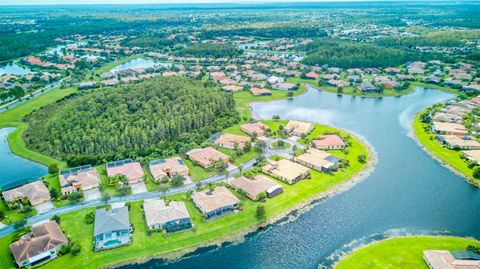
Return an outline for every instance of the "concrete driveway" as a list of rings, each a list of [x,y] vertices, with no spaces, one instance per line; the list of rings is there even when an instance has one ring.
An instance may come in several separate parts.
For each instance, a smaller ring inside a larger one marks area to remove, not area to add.
[[[96,200],[101,198],[101,193],[99,189],[100,188],[92,188],[94,189],[89,189],[91,190],[84,191],[85,201],[89,201]]]
[[[130,185],[132,192],[132,194],[138,194],[148,192],[148,191],[144,182],[140,182],[138,183],[137,183]]]
[[[51,201],[48,201],[41,204],[35,206],[33,207],[37,210],[38,214],[48,211],[51,209],[55,208],[55,207]]]

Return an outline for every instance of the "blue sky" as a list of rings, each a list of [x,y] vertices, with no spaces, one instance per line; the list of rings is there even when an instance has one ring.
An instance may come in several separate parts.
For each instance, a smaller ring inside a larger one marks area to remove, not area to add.
[[[354,1],[358,2],[365,1],[379,1],[377,0],[311,0],[254,0],[0,0],[1,5],[54,5],[77,4],[150,4],[157,3],[155,4],[168,3],[248,3],[271,2],[350,2]]]

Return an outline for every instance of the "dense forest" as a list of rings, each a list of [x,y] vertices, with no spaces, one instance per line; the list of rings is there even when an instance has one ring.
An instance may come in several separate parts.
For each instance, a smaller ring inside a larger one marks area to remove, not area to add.
[[[225,57],[234,57],[239,55],[243,53],[243,50],[238,50],[235,46],[227,44],[194,44],[183,48],[175,52],[176,55],[180,56],[203,57],[212,57],[216,58]]]
[[[180,77],[165,77],[136,84],[126,85],[115,88],[103,88],[88,92],[82,92],[38,111],[27,117],[30,126],[24,134],[24,138],[29,147],[48,155],[66,159],[69,165],[78,165],[87,163],[96,164],[105,160],[109,160],[141,156],[165,156],[187,151],[205,141],[210,135],[238,122],[240,117],[234,108],[234,101],[231,95],[226,95],[214,88],[206,88],[202,82]]]
[[[435,59],[442,60],[446,60],[444,56],[438,54],[426,53],[410,52],[404,49],[385,47],[370,43],[364,43],[352,42],[329,39],[319,39],[306,46],[309,52],[303,62],[308,65],[320,65],[327,64],[331,66],[346,68],[351,68],[380,67],[397,66],[409,61],[421,60],[425,61]]]
[[[145,49],[150,49],[154,50],[158,49],[162,49],[166,47],[172,46],[176,43],[175,42],[171,40],[164,37],[150,36],[146,36],[148,37],[139,37],[132,39],[129,40],[123,43],[125,45],[131,47],[141,47]]]
[[[230,29],[219,29],[204,31],[199,37],[206,38],[214,38],[220,36],[231,36],[235,35],[244,36],[254,36],[268,38],[284,38],[313,37],[323,37],[327,35],[325,31],[317,26],[306,26],[286,24],[284,25],[280,25],[269,27],[259,27],[257,28],[249,27]]]
[[[383,46],[402,46],[407,47],[424,46],[443,47],[447,47],[462,46],[466,42],[462,42],[463,39],[476,39],[480,38],[479,33],[472,31],[439,31],[435,32],[429,32],[420,35],[416,37],[412,37],[390,38],[379,39],[376,43]]]

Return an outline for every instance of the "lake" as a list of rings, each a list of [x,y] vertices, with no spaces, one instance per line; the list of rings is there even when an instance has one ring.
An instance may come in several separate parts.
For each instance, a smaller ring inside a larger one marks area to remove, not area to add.
[[[12,153],[9,147],[7,139],[8,135],[16,128],[0,128],[0,154],[1,158],[0,165],[0,188],[4,190],[21,185],[27,182],[31,181],[47,174],[47,168],[44,166],[20,157]]]
[[[421,149],[411,137],[409,127],[416,112],[427,106],[453,98],[450,94],[432,90],[417,89],[414,93],[406,96],[376,99],[345,96],[341,97],[333,94],[310,89],[307,93],[291,100],[252,104],[254,116],[259,119],[271,119],[273,115],[280,115],[282,119],[293,119],[317,122],[347,129],[364,137],[371,143],[377,152],[379,161],[375,171],[365,180],[346,191],[321,202],[295,220],[281,225],[275,225],[265,231],[249,237],[242,243],[220,247],[214,250],[199,250],[192,256],[171,264],[165,264],[160,260],[153,260],[145,264],[124,266],[123,269],[150,268],[200,269],[215,268],[276,268],[329,268],[341,253],[373,240],[396,235],[415,234],[448,234],[480,238],[480,191],[449,170],[442,166]]]
[[[28,74],[33,73],[31,69],[24,67],[12,62],[11,62],[4,65],[0,65],[0,76],[3,75],[24,75]]]
[[[118,66],[110,70],[112,72],[116,72],[126,70],[134,70],[138,68],[152,68],[158,66],[162,66],[167,67],[171,65],[169,64],[153,60],[149,60],[142,58],[138,58],[129,61]]]

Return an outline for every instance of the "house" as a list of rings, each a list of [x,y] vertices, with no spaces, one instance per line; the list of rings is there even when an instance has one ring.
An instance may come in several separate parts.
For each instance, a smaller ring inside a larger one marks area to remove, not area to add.
[[[306,73],[305,76],[306,79],[316,80],[320,77],[319,76],[317,73],[313,72],[308,72],[310,73]]]
[[[310,148],[303,154],[293,158],[294,161],[300,164],[315,170],[322,172],[328,172],[339,163],[341,159],[326,152],[318,149]]]
[[[34,181],[36,182],[29,183],[17,188],[16,188],[2,192],[3,197],[6,202],[12,202],[24,199],[24,198],[28,199],[29,203],[33,206],[35,206],[51,200],[49,191],[45,185],[42,181]]]
[[[131,227],[129,217],[128,207],[122,207],[118,208],[114,208],[108,211],[104,208],[97,209],[95,212],[94,233],[94,247],[95,251],[114,248],[131,243]]]
[[[144,180],[144,172],[139,162],[133,162],[130,158],[125,160],[109,162],[106,164],[106,168],[107,176],[111,177],[118,176],[125,176],[127,179],[129,185],[134,184],[140,182]]]
[[[273,85],[276,84],[280,84],[284,82],[284,79],[276,76],[272,76],[268,78],[267,81],[268,83]]]
[[[465,91],[480,91],[480,85],[478,84],[468,84],[470,85],[463,86],[462,90]]]
[[[312,146],[317,149],[324,150],[334,150],[343,149],[347,146],[343,140],[339,135],[335,134],[329,134],[327,135],[323,135],[317,138],[311,142]]]
[[[251,137],[237,135],[226,133],[225,134],[221,134],[215,138],[214,143],[219,146],[222,147],[230,149],[241,148],[243,149],[245,147],[246,143],[251,141]]]
[[[480,269],[480,255],[473,252],[464,250],[460,251],[434,250],[423,250],[423,258],[427,265],[431,269],[459,269],[463,268],[467,269]]]
[[[471,161],[473,161],[478,164],[480,164],[480,150],[464,150],[463,152],[462,150],[462,155],[467,159]]]
[[[292,83],[277,83],[272,86],[273,89],[282,90],[288,90],[286,91],[294,90],[296,89],[296,85]]]
[[[272,94],[271,90],[264,88],[262,88],[252,87],[250,91],[255,96],[271,96]]]
[[[372,83],[367,82],[363,82],[355,87],[359,88],[358,89],[365,93],[376,93],[380,92],[380,89],[371,84]]]
[[[229,92],[236,92],[241,91],[243,90],[243,86],[237,85],[227,85],[222,87],[222,91]]]
[[[298,136],[306,135],[312,131],[314,126],[312,123],[303,122],[299,121],[290,120],[287,124],[285,128],[284,128],[287,132],[288,133],[293,135]]]
[[[229,156],[225,154],[218,151],[212,147],[205,147],[207,148],[199,149],[194,149],[186,153],[186,154],[190,160],[191,160],[200,166],[204,168],[208,167],[212,165],[216,162],[218,161],[227,162],[229,161]]]
[[[434,121],[432,125],[432,131],[437,134],[448,135],[464,135],[468,134],[468,130],[461,124],[455,123],[442,122],[438,122]]]
[[[289,184],[293,184],[297,182],[302,179],[309,177],[309,169],[306,167],[286,159],[283,159],[278,161],[268,161],[270,163],[262,167],[262,171],[267,174]]]
[[[59,178],[62,195],[66,195],[75,191],[80,190],[84,191],[96,188],[100,185],[101,179],[99,174],[95,168],[91,167],[91,165],[82,166],[60,171]]]
[[[56,221],[49,221],[42,224],[36,225],[31,227],[31,232],[10,245],[10,249],[18,267],[32,267],[39,264],[56,258],[58,253],[63,246],[68,244],[68,240],[65,235],[61,230]]]
[[[196,206],[207,218],[218,217],[222,216],[229,213],[232,213],[238,205],[240,201],[237,197],[230,192],[226,187],[220,186],[212,190],[207,189],[202,191],[194,192],[191,196],[192,200]]]
[[[433,121],[442,122],[461,123],[463,117],[453,114],[441,112],[436,112],[432,118]]]
[[[271,198],[283,192],[283,186],[268,178],[262,175],[258,175],[251,179],[242,176],[232,181],[230,184],[234,189],[241,189],[246,193],[247,197],[253,200],[258,200],[261,193],[265,193],[266,197]]]
[[[173,157],[171,158],[154,160],[149,163],[149,169],[152,175],[155,180],[160,180],[165,177],[169,177],[170,178],[176,175],[184,176],[188,176],[189,172],[188,168],[180,157]]]
[[[325,83],[329,86],[336,87],[345,87],[349,86],[349,83],[342,80],[338,80],[332,79],[333,80],[329,80]]]
[[[164,200],[159,199],[155,200],[146,201],[143,205],[147,225],[150,230],[157,229],[163,229],[168,233],[173,232],[177,232],[183,230],[192,228],[192,224],[188,210],[184,203],[179,201],[171,201],[167,204]]]
[[[265,134],[269,128],[267,125],[261,122],[257,122],[253,123],[249,123],[241,125],[241,130],[251,136],[262,137],[260,136],[265,136]]]
[[[478,141],[471,137],[467,136],[462,136],[462,137],[455,135],[438,135],[437,138],[441,143],[452,149],[476,150],[480,149],[480,144]]]

